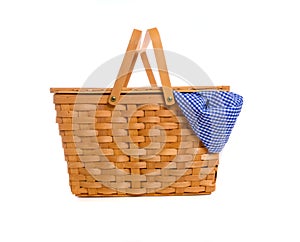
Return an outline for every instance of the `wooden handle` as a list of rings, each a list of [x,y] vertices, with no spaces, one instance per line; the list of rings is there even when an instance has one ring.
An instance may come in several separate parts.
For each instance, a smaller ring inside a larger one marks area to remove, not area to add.
[[[146,55],[146,51],[145,51],[149,44],[151,39],[153,47],[159,73],[162,85],[163,92],[166,105],[173,105],[175,102],[172,89],[168,71],[165,57],[161,40],[160,35],[157,28],[153,28],[147,30],[142,46],[142,50],[140,54],[141,54],[142,60],[147,57]],[[150,67],[149,72],[152,72]]]
[[[165,101],[167,105],[171,105],[175,103],[168,72],[166,62],[160,37],[158,30],[155,28],[147,30],[144,41],[142,47],[141,55],[144,66],[146,70],[147,75],[152,86],[156,86],[156,82],[147,57],[145,50],[149,44],[151,39],[153,46],[160,77],[161,79],[163,92]],[[134,30],[127,49],[117,78],[108,101],[112,105],[116,105],[119,101],[122,88],[127,86],[133,69],[137,59],[138,53],[139,44],[141,36],[141,31],[137,30]]]
[[[131,36],[125,55],[124,55],[122,63],[111,93],[110,97],[108,101],[111,105],[116,105],[120,97],[120,93],[123,87],[127,87],[130,78],[137,59],[139,50],[141,37],[142,33],[140,30],[134,29]],[[146,62],[143,61],[150,83],[153,86],[157,86],[156,83],[153,73],[149,73],[149,61],[146,60]]]
[[[122,89],[123,85],[124,87],[124,83],[128,83],[129,80],[132,72],[133,68],[136,62],[138,55],[137,49],[139,48],[142,34],[142,31],[135,29],[134,29],[131,36],[126,52],[123,58],[123,60],[114,85],[114,88],[119,88],[120,84]]]
[[[152,72],[150,64],[146,53],[145,53],[142,59],[143,64],[147,75],[151,86],[156,87],[157,85],[153,72]],[[125,82],[124,82],[123,86],[125,89],[128,85],[128,83],[132,74],[134,67],[136,63],[139,52],[138,51],[140,50],[137,50],[130,66],[130,68],[128,71]],[[118,75],[117,79],[119,79],[121,77]]]
[[[131,61],[131,63],[129,69],[126,74],[126,78],[124,83],[123,86],[125,88],[127,87],[135,65],[137,60],[139,48],[139,43],[138,46],[136,50],[133,51],[135,51],[134,56],[132,60],[126,58],[126,56],[124,56],[123,62],[125,62],[126,63]],[[142,61],[149,80],[151,86],[156,87],[157,85],[154,75],[151,69],[151,67],[147,56],[146,53],[143,57]],[[131,51],[132,51],[132,46],[135,46],[135,44],[134,44],[137,40],[140,44],[141,35],[141,31],[137,30],[133,30],[132,37],[129,42],[126,52]],[[120,71],[117,78],[118,80],[123,74],[125,74]],[[140,31],[138,32],[135,31]]]

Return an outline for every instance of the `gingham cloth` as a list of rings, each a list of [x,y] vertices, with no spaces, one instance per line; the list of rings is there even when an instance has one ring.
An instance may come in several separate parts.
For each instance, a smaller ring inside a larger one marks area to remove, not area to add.
[[[243,102],[243,97],[232,92],[216,91],[205,91],[186,93],[174,91],[175,98],[179,106],[194,132],[198,136],[210,153],[219,153],[224,147],[228,140],[237,118],[240,114]]]

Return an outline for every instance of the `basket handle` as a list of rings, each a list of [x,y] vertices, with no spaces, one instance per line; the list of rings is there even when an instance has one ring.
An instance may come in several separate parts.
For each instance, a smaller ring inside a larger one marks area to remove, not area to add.
[[[149,79],[151,84],[154,83],[156,84],[153,73],[150,66],[145,50],[149,44],[151,39],[154,50],[156,60],[162,85],[162,89],[166,105],[173,105],[175,102],[166,63],[161,40],[157,28],[153,28],[147,30],[144,41],[142,47],[141,55],[142,59],[144,65]],[[108,100],[109,104],[116,105],[119,101],[122,88],[127,85],[132,71],[130,72],[131,68],[133,69],[138,53],[137,49],[139,46],[139,40],[137,41],[133,41],[128,47],[123,60],[118,76]],[[131,41],[134,36],[132,35],[141,35],[141,31],[132,34]],[[149,77],[154,77],[150,79]]]
[[[129,81],[138,57],[138,49],[140,48],[140,44],[141,36],[142,32],[140,30],[134,29],[127,48],[126,50],[126,54],[124,56],[123,61],[118,74],[117,79],[117,80],[121,78],[124,75],[126,75],[126,78],[124,82],[123,87],[127,87]],[[146,54],[142,60],[142,61],[148,77],[151,86],[157,86],[157,84],[155,78],[151,69],[147,55]],[[126,70],[125,69],[129,67],[129,68],[130,69]]]
[[[133,31],[130,39],[119,70],[116,81],[114,85],[114,89],[118,89],[116,91],[120,89],[120,93],[123,87],[127,87],[130,78],[134,67],[136,63],[139,52],[141,36],[142,36],[142,31],[135,29]],[[151,86],[157,86],[154,76],[152,72],[153,71],[149,71],[150,65],[147,57],[143,59],[143,63],[147,73]]]
[[[142,49],[140,54],[143,61],[147,59],[146,51],[151,39],[154,50],[154,52],[161,81],[162,87],[163,92],[166,105],[173,105],[175,102],[174,98],[171,84],[165,57],[163,49],[162,43],[159,32],[157,28],[153,28],[147,30],[142,46]],[[149,72],[153,72],[152,71],[150,66]]]

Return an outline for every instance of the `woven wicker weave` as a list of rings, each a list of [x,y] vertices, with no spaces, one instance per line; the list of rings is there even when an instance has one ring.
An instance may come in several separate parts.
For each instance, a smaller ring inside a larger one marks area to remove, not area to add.
[[[210,154],[190,128],[177,105],[165,107],[162,92],[152,87],[152,91],[143,89],[122,93],[122,101],[115,107],[108,104],[110,89],[82,89],[52,88],[57,116],[57,120],[62,141],[70,179],[70,186],[73,193],[78,196],[115,196],[138,195],[168,195],[209,194],[215,190],[216,177],[219,160],[218,154]],[[228,90],[228,87],[212,87],[215,89]],[[173,89],[189,91],[186,87]],[[200,87],[195,90],[205,89]]]
[[[154,28],[146,31],[142,48],[138,50],[142,32],[134,29],[118,75],[113,88],[100,89],[52,88],[57,115],[57,121],[62,139],[65,157],[68,164],[71,190],[76,196],[117,196],[140,195],[174,195],[197,194],[209,194],[215,190],[216,177],[219,159],[218,154],[210,154],[193,132],[175,101],[172,90],[184,92],[193,92],[206,89],[215,89],[228,91],[230,87],[171,87],[165,58],[158,30]],[[152,88],[126,88],[139,53],[141,57]],[[145,50],[151,40],[153,45],[162,87],[158,88]]]

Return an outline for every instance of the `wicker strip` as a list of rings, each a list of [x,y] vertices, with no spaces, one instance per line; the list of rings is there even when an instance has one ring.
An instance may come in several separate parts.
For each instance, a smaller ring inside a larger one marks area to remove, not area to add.
[[[162,93],[156,91],[151,93],[148,89],[143,92],[140,88],[137,93],[129,91],[121,94],[123,98],[115,108],[108,104],[108,92],[100,89],[89,89],[82,92],[77,89],[52,89],[57,116],[55,120],[58,124],[67,163],[72,193],[78,196],[93,196],[166,195],[180,195],[209,194],[214,191],[219,160],[218,154],[209,154],[207,150],[189,127],[185,118],[176,104],[165,108]],[[228,87],[213,87],[219,89],[228,90]]]

